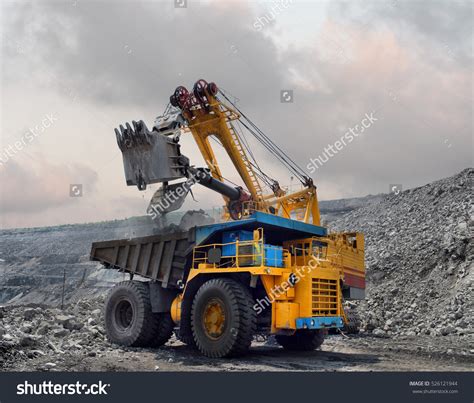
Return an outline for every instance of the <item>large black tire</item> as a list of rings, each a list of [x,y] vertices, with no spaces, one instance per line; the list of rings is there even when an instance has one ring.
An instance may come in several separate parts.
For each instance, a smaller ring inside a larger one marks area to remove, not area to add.
[[[250,346],[256,329],[257,317],[256,312],[253,308],[253,299],[246,287],[234,280],[225,278],[216,278],[208,281],[201,286],[194,297],[191,316],[191,324],[194,339],[197,347],[202,354],[210,358],[233,357],[245,354]],[[213,332],[210,328],[217,329]],[[211,309],[215,310],[209,313]]]
[[[110,292],[105,303],[105,329],[108,340],[114,343],[126,346],[143,347],[151,346],[156,347],[162,345],[168,341],[171,336],[174,326],[169,313],[153,313],[151,307],[149,287],[148,283],[137,281],[125,281],[117,284]]]
[[[153,313],[154,321],[158,322],[154,326],[155,331],[152,334],[151,338],[147,346],[154,347],[159,347],[165,344],[172,336],[175,324],[174,323],[169,312],[164,313]]]
[[[196,348],[196,344],[192,333],[183,333],[179,328],[178,331],[176,333],[176,338],[183,343],[192,348]]]
[[[301,330],[297,330],[294,335],[289,336],[287,335],[276,335],[276,340],[283,348],[287,350],[302,351],[311,351],[316,349],[321,346],[324,340],[326,334],[326,330],[311,330],[303,329]]]

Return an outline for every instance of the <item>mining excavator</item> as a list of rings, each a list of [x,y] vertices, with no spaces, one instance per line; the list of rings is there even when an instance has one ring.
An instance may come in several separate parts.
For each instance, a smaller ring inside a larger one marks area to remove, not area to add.
[[[203,186],[223,195],[224,205],[221,219],[215,223],[138,238],[96,242],[92,244],[91,259],[102,263],[104,267],[129,273],[130,280],[118,283],[110,292],[106,300],[104,312],[106,333],[109,341],[127,346],[160,346],[167,342],[175,331],[179,339],[210,358],[229,357],[246,353],[255,335],[274,335],[277,342],[287,350],[313,350],[321,345],[328,330],[351,326],[350,319],[344,310],[344,301],[364,299],[365,293],[364,238],[361,233],[331,233],[321,225],[316,188],[311,178],[268,136],[241,111],[228,93],[215,84],[201,79],[196,82],[191,91],[182,86],[176,88],[163,114],[156,119],[151,131],[143,121],[122,124],[114,131],[123,157],[124,171],[127,185],[143,190],[150,184],[162,184],[151,199],[147,212],[154,220],[160,220],[169,213],[180,208],[193,186]],[[259,143],[300,181],[300,189],[296,190],[283,186],[264,171],[254,153],[253,144]],[[180,138],[191,133],[206,163],[206,167],[196,167],[181,151]],[[222,147],[241,179],[243,185],[238,185],[226,178],[216,158],[215,147]]]

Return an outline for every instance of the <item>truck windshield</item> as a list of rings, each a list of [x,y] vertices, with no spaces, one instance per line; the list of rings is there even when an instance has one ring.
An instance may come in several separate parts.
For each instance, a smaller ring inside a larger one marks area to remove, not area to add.
[[[312,255],[319,259],[326,259],[327,253],[327,243],[319,241],[313,240],[312,243]]]

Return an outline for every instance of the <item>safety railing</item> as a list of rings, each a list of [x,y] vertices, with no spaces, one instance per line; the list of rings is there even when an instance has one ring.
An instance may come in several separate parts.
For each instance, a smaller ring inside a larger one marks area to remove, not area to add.
[[[193,262],[192,266],[195,270],[200,264],[204,263],[213,268],[230,267],[263,266],[265,261],[265,247],[263,237],[263,229],[258,229],[258,239],[248,240],[243,241],[237,240],[235,242],[223,243],[216,243],[205,245],[200,245],[193,248]],[[231,250],[235,250],[235,254],[229,253],[221,254],[224,249]],[[209,252],[213,249],[219,249],[221,253]],[[219,255],[219,259],[214,258]],[[211,260],[211,254],[213,257]]]
[[[235,242],[221,243],[216,243],[204,245],[200,245],[193,248],[193,254],[192,269],[198,268],[200,264],[206,264],[208,268],[214,268],[231,267],[235,268],[244,267],[262,267],[266,266],[275,267],[287,267],[289,263],[289,251],[280,247],[266,244],[264,242],[263,229],[259,227],[254,235],[254,239],[250,240],[236,240]]]

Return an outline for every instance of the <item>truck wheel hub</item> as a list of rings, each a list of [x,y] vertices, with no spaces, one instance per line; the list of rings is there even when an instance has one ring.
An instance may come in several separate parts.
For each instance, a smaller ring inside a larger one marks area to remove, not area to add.
[[[206,305],[204,310],[203,319],[203,326],[207,336],[212,339],[217,339],[222,336],[224,330],[225,320],[225,312],[224,305],[222,301],[218,299],[211,299]]]
[[[131,303],[127,300],[123,300],[118,303],[115,313],[116,313],[115,318],[117,324],[122,330],[126,330],[131,326],[133,318],[133,309]]]

